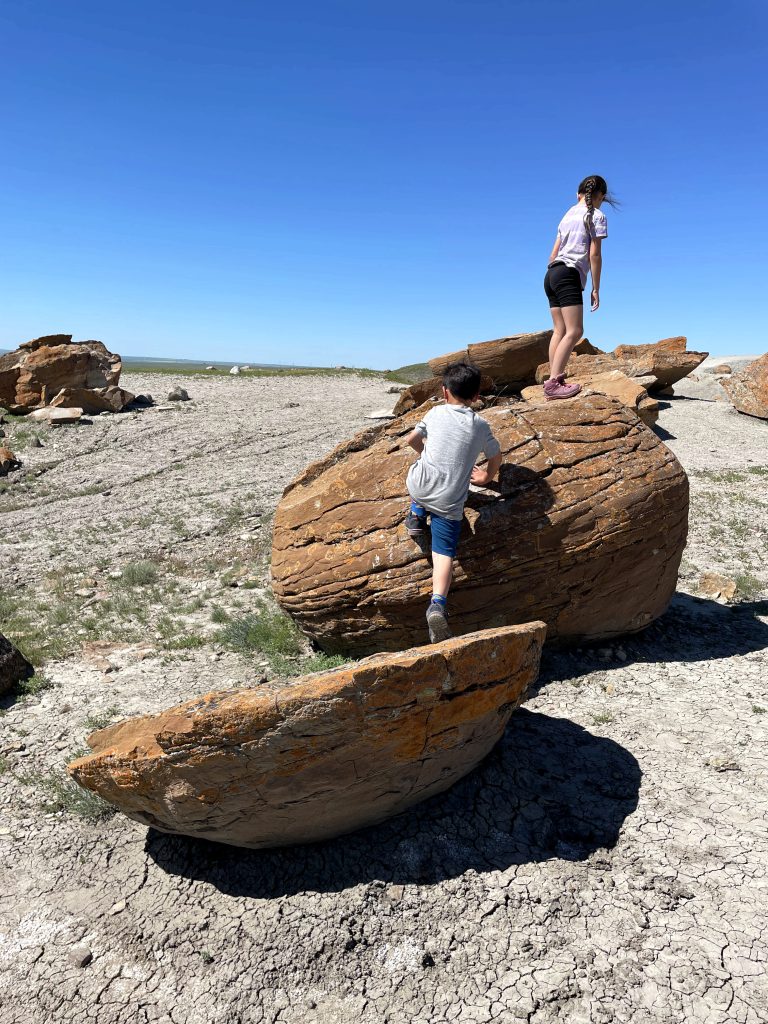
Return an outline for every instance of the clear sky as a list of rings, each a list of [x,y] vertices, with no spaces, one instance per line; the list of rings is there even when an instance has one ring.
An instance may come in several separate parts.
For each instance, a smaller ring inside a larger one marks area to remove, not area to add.
[[[623,202],[622,211],[609,214],[600,311],[586,314],[585,334],[603,348],[686,333],[690,347],[718,354],[766,351],[766,133],[768,5],[763,0],[576,3],[559,0],[182,0],[4,0],[0,9],[0,105],[3,123],[0,348],[57,331],[100,340],[123,355],[393,367],[505,334],[551,326],[541,282],[557,225],[583,175],[600,172]]]

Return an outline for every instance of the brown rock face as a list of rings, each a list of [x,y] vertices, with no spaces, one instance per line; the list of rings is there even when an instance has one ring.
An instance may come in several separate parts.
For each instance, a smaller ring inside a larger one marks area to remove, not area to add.
[[[71,335],[55,335],[36,339],[22,345],[16,350],[0,357],[0,403],[14,413],[22,413],[49,405],[65,389],[80,389],[95,390],[113,388],[118,384],[121,368],[120,356],[110,353],[100,341],[71,342]]]
[[[500,442],[504,460],[498,485],[469,495],[450,602],[452,628],[456,634],[537,619],[546,621],[552,638],[600,638],[639,630],[662,613],[673,593],[687,532],[688,488],[686,475],[671,451],[618,400],[594,394],[575,401],[498,405],[483,412]],[[414,455],[403,440],[421,414],[418,409],[391,423],[362,432],[310,467],[288,487],[276,512],[272,564],[274,591],[281,605],[324,650],[364,653],[403,648],[424,640],[424,611],[431,591],[431,564],[405,532],[403,520],[407,505],[405,477]]]
[[[733,374],[728,378],[723,378],[720,382],[737,411],[757,418],[768,419],[768,352],[758,359],[749,364],[740,372]]]
[[[546,626],[536,622],[517,627],[491,630],[391,655],[380,655],[343,668],[298,679],[285,689],[260,688],[211,693],[157,715],[133,719],[93,734],[88,740],[94,753],[70,764],[69,771],[78,783],[100,794],[130,817],[164,831],[198,836],[238,846],[269,847],[327,839],[378,822],[446,789],[478,764],[500,738],[512,711],[536,676]]]
[[[604,373],[617,370],[629,377],[648,377],[654,380],[647,385],[649,390],[656,391],[664,389],[687,376],[707,358],[708,353],[685,351],[686,337],[677,337],[663,340],[654,344],[633,346],[623,345],[616,348],[613,353],[571,355],[565,374],[578,380],[588,374]],[[549,375],[549,362],[538,366],[536,373],[536,383],[543,383]]]
[[[651,426],[658,420],[659,406],[657,401],[649,396],[645,388],[638,382],[639,378],[630,378],[621,372],[614,370],[609,372],[573,376],[571,379],[582,385],[583,390],[616,397],[625,405],[634,411],[646,425]],[[544,401],[543,389],[539,384],[523,389],[521,396],[528,401]]]
[[[518,390],[527,385],[535,383],[536,367],[548,358],[548,347],[552,334],[551,330],[528,334],[523,334],[470,345],[464,350],[430,360],[429,365],[436,376],[441,376],[450,363],[462,360],[469,360],[484,374],[492,378],[496,386],[512,390]]]
[[[22,680],[28,678],[34,674],[34,668],[14,645],[4,636],[0,633],[0,694],[6,693]]]

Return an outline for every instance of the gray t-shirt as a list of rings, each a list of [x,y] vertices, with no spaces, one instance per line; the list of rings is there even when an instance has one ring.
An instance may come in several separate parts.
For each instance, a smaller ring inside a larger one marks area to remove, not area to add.
[[[413,500],[429,511],[446,519],[461,520],[468,493],[472,470],[481,451],[489,458],[500,453],[500,445],[493,435],[489,423],[466,406],[446,404],[432,408],[415,427],[425,439],[425,447],[418,460],[410,467],[407,478],[407,488]]]
[[[558,226],[558,236],[560,240],[560,246],[555,260],[578,270],[580,274],[582,289],[585,287],[590,267],[590,251],[591,237],[601,238],[607,237],[607,219],[600,209],[593,209],[593,230],[590,236],[584,220],[587,213],[586,203],[577,203],[568,210]]]

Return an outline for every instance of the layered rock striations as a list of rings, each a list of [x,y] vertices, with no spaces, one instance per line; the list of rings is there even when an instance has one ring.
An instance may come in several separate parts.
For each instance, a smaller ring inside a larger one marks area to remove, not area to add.
[[[381,655],[330,672],[304,677],[281,689],[259,688],[211,693],[157,715],[133,719],[93,734],[88,741],[94,752],[72,763],[68,769],[77,782],[102,796],[132,818],[159,829],[247,847],[270,847],[326,839],[381,821],[447,788],[478,764],[499,739],[512,712],[536,676],[545,632],[544,623],[532,622],[522,626],[487,631],[392,655]]]
[[[687,532],[688,486],[686,475],[672,452],[619,400],[595,394],[573,401],[501,404],[483,412],[500,442],[504,460],[498,485],[469,493],[451,597],[451,625],[456,634],[537,619],[547,622],[550,637],[571,640],[607,637],[641,629],[664,611],[673,593]],[[415,456],[404,440],[424,410],[415,410],[391,423],[362,432],[310,467],[287,488],[276,512],[272,561],[273,586],[277,600],[307,634],[327,651],[365,654],[378,650],[396,650],[424,641],[424,609],[431,590],[431,563],[406,533],[403,520],[407,505],[405,477]]]
[[[534,383],[537,367],[548,358],[548,347],[553,333],[551,329],[545,331],[516,335],[485,342],[471,344],[465,349],[429,360],[429,366],[435,376],[440,377],[451,363],[464,360],[470,361],[484,374],[491,378],[497,387],[513,391]]]
[[[631,378],[644,377],[648,391],[659,391],[669,387],[690,374],[708,357],[708,353],[687,351],[687,338],[680,336],[661,340],[652,344],[619,346],[611,353],[605,353],[592,347],[592,352],[580,352],[576,350],[569,360],[566,369],[566,377],[580,381],[586,376],[618,371]],[[549,363],[545,362],[538,367],[535,374],[537,383],[542,383],[549,377]]]

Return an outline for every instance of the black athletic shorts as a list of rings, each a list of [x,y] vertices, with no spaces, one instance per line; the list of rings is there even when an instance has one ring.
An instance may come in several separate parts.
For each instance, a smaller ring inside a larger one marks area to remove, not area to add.
[[[554,262],[548,266],[544,281],[544,288],[549,301],[550,307],[563,307],[579,305],[583,305],[583,296],[580,275],[577,269],[558,262]]]

